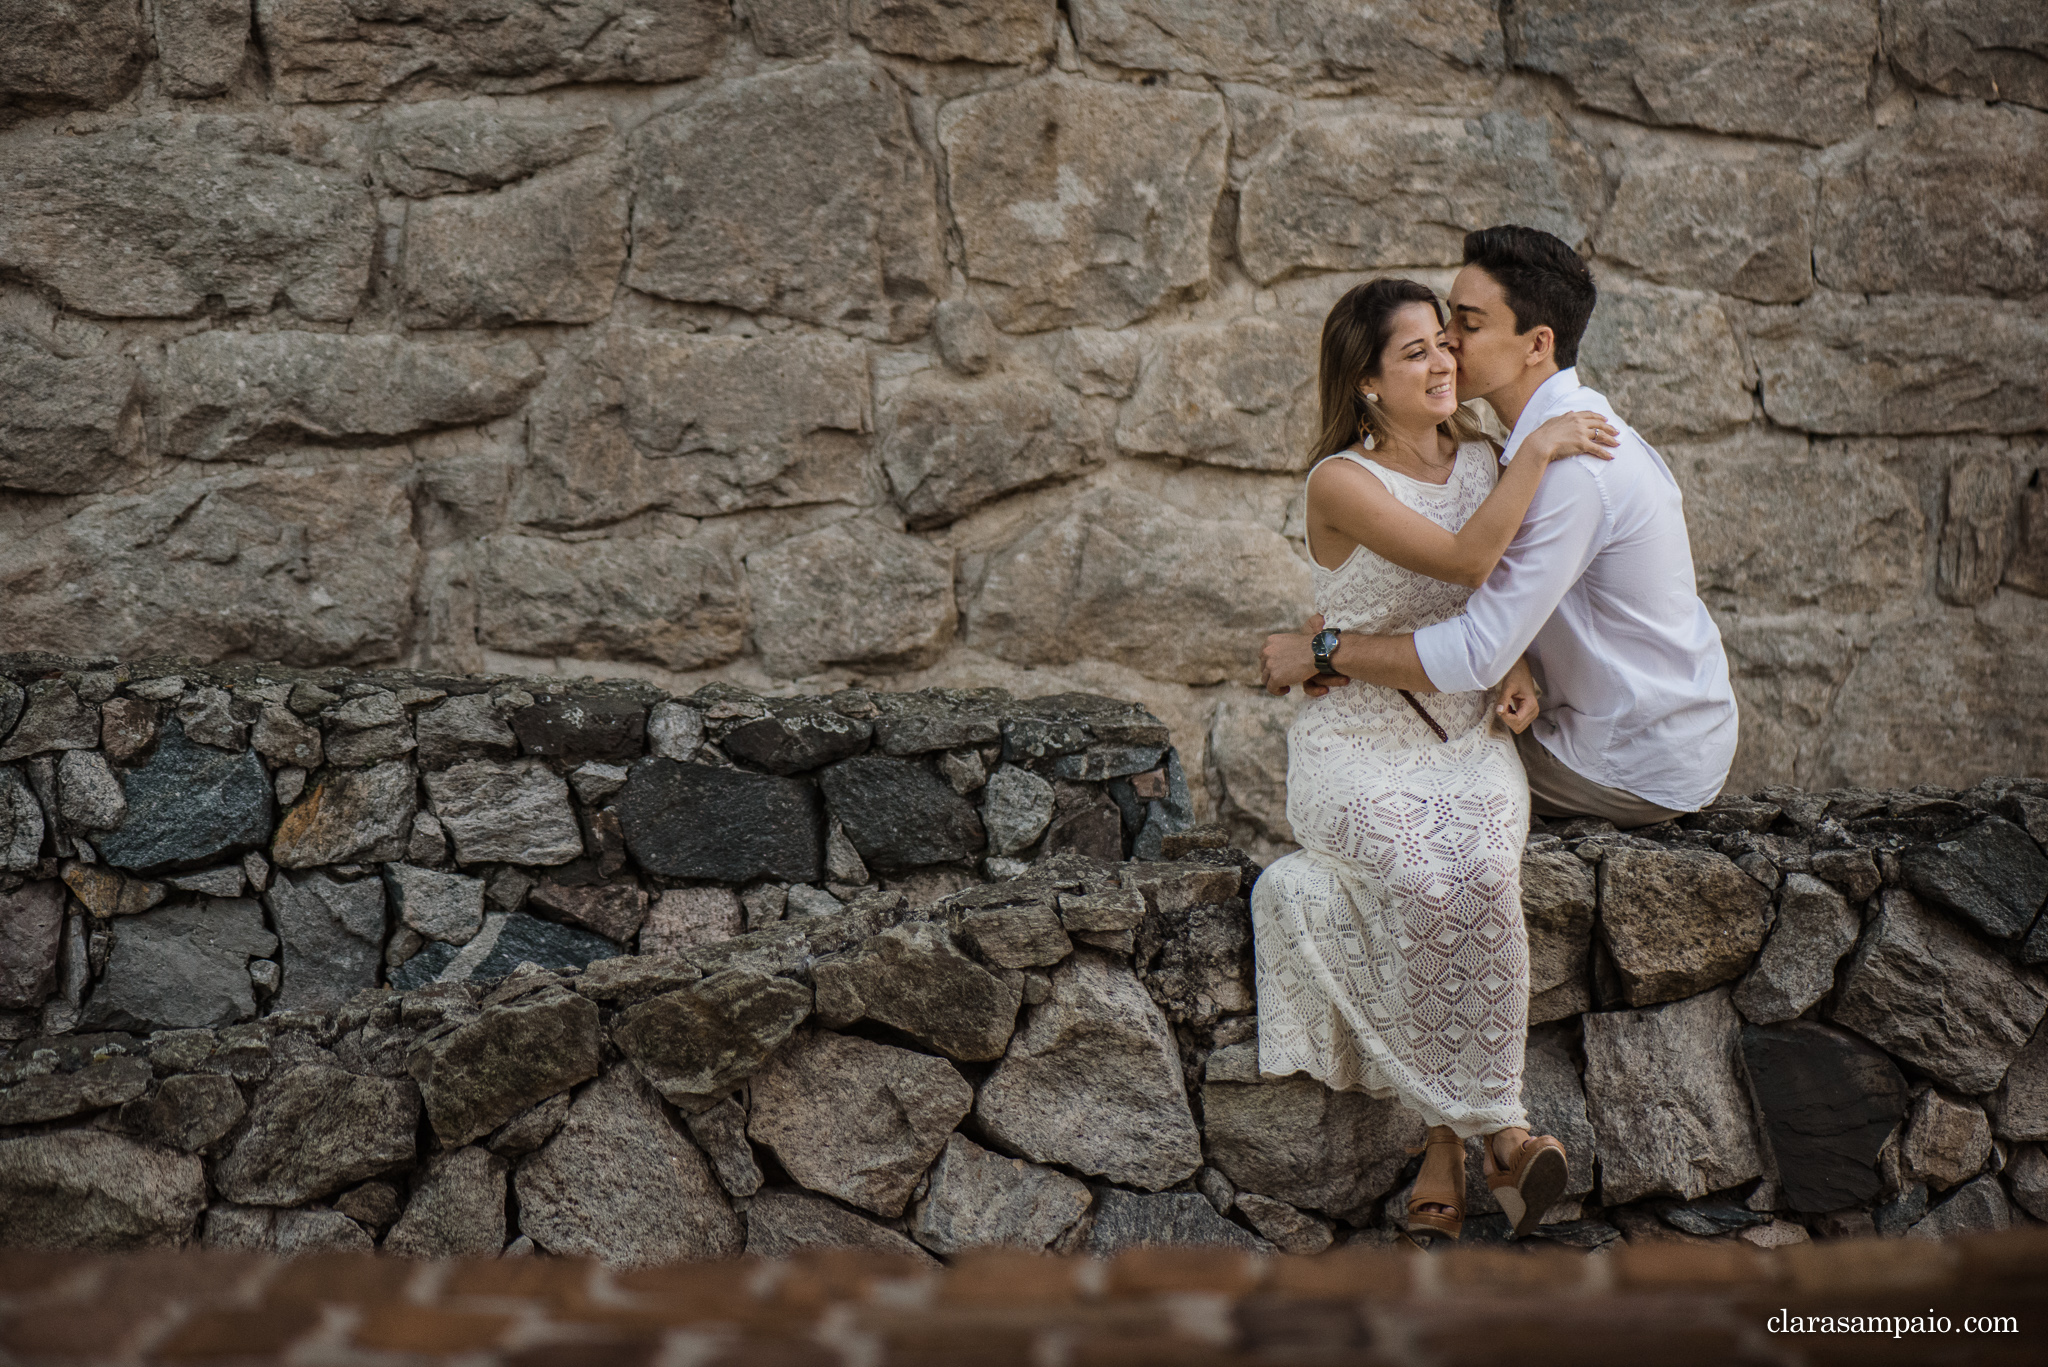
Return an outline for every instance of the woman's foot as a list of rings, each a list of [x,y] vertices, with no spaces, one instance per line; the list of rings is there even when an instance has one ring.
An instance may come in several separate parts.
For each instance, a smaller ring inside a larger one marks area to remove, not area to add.
[[[1502,1130],[1486,1138],[1486,1184],[1511,1219],[1517,1239],[1526,1235],[1561,1196],[1568,1181],[1568,1167],[1562,1143],[1549,1136],[1531,1136],[1524,1127]]]
[[[1411,1230],[1424,1229],[1456,1239],[1462,1231],[1465,1201],[1465,1143],[1448,1127],[1432,1127],[1422,1151],[1425,1156],[1408,1201],[1408,1225]]]

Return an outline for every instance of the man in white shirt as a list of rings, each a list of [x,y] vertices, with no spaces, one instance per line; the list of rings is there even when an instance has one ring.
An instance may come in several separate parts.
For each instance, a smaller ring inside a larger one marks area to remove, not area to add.
[[[1525,436],[1555,414],[1585,409],[1607,416],[1623,435],[1610,463],[1582,456],[1557,462],[1546,473],[1519,533],[1460,617],[1403,636],[1344,635],[1330,658],[1338,676],[1318,679],[1307,633],[1270,636],[1261,655],[1268,689],[1358,680],[1419,693],[1491,688],[1526,651],[1543,694],[1541,715],[1517,740],[1539,817],[1599,816],[1627,829],[1704,807],[1724,785],[1737,743],[1737,713],[1720,636],[1697,592],[1679,490],[1664,460],[1614,413],[1605,397],[1579,383],[1573,366],[1596,297],[1590,271],[1566,243],[1537,230],[1505,225],[1467,235],[1462,268],[1449,295],[1460,400],[1483,396],[1512,430],[1500,459],[1511,462]]]

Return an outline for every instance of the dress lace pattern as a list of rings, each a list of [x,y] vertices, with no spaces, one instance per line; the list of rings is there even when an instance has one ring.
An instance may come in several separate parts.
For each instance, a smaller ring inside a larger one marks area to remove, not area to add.
[[[1396,1097],[1427,1120],[1467,1136],[1528,1123],[1520,1101],[1529,987],[1527,944],[1520,904],[1519,871],[1530,811],[1526,780],[1511,740],[1492,724],[1492,691],[1419,696],[1450,737],[1443,742],[1394,690],[1356,682],[1303,704],[1289,732],[1288,815],[1301,850],[1269,866],[1253,890],[1261,1072],[1269,1077],[1305,1072],[1333,1088]],[[1316,605],[1330,627],[1380,634],[1408,632],[1459,614],[1470,590],[1404,569],[1361,547],[1336,571],[1316,566]],[[1451,478],[1441,487],[1416,480],[1349,453],[1408,506],[1450,530],[1461,527],[1493,487],[1488,448],[1477,442],[1460,448]]]

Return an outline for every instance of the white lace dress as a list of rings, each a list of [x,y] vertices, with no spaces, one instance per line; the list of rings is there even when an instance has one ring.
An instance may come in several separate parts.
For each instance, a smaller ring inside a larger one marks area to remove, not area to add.
[[[1269,1077],[1304,1072],[1332,1087],[1396,1097],[1427,1120],[1468,1136],[1528,1123],[1520,1101],[1529,987],[1527,947],[1519,894],[1520,857],[1528,829],[1529,797],[1523,769],[1506,731],[1492,725],[1493,691],[1416,696],[1450,737],[1442,741],[1395,690],[1356,682],[1303,704],[1289,732],[1288,816],[1302,849],[1267,868],[1253,891],[1261,1072]],[[1402,568],[1360,547],[1338,570],[1315,567],[1316,606],[1331,627],[1377,634],[1404,633],[1458,615],[1470,590]],[[1460,528],[1493,487],[1490,450],[1477,442],[1459,449],[1451,478],[1440,486],[1416,480],[1351,453],[1342,453],[1380,478],[1401,502],[1450,530]]]

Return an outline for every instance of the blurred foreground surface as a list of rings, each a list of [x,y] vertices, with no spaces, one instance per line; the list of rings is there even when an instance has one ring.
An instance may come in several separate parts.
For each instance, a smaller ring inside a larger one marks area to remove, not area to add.
[[[104,1256],[70,1253],[0,1252],[0,1363],[462,1364],[466,1366],[871,1367],[961,1363],[1056,1367],[1102,1364],[1350,1364],[2041,1363],[2048,1305],[2048,1230],[2028,1229],[1938,1243],[1914,1240],[1825,1242],[1766,1252],[1731,1243],[1642,1243],[1597,1254],[1475,1246],[1436,1253],[1350,1248],[1311,1258],[1265,1257],[1220,1250],[1144,1249],[1107,1261],[993,1252],[968,1255],[944,1271],[865,1253],[806,1254],[784,1263],[750,1259],[628,1270],[563,1258],[424,1262],[333,1253],[291,1261],[204,1251]],[[1784,1316],[1885,1316],[1883,1331],[1786,1334]],[[2004,1322],[1972,1333],[1979,1315]]]

